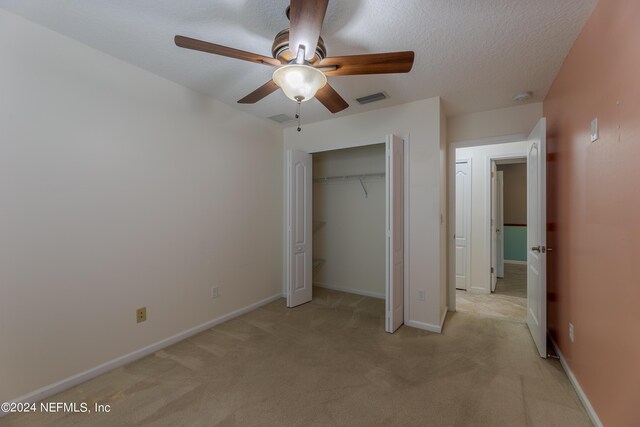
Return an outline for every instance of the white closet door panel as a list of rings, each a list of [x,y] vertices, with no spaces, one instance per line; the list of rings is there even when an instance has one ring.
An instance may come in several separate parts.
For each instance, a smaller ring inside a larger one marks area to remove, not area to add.
[[[469,288],[470,272],[470,244],[471,222],[471,164],[470,160],[456,161],[456,173],[455,177],[456,189],[455,235],[456,288],[465,290]]]
[[[287,214],[288,222],[288,266],[287,307],[293,307],[311,301],[312,297],[312,169],[312,156],[308,153],[297,151],[289,151],[287,155],[288,159],[288,178],[289,186],[287,194],[288,200],[288,210]]]
[[[387,314],[386,331],[392,333],[402,325],[404,320],[404,141],[393,134],[387,138],[387,228],[387,293],[386,304]]]

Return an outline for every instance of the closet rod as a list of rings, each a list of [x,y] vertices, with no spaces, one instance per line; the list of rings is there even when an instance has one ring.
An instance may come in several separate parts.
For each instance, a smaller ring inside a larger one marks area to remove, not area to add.
[[[345,175],[327,176],[315,177],[312,182],[325,182],[332,181],[349,180],[353,179],[355,180],[359,180],[367,178],[384,178],[386,174],[385,175],[385,171],[380,173],[373,173],[361,174]]]

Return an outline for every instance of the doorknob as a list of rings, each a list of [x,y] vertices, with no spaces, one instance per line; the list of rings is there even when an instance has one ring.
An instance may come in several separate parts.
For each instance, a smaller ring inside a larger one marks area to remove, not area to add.
[[[541,246],[538,245],[538,246],[531,247],[531,250],[539,253],[541,252]]]

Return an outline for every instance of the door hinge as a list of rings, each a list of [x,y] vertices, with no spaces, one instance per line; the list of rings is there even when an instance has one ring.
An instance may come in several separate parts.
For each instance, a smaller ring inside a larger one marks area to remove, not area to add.
[[[494,271],[494,269],[495,268],[491,267],[490,271],[493,275]]]
[[[493,179],[494,175],[494,172],[491,172],[491,176]]]

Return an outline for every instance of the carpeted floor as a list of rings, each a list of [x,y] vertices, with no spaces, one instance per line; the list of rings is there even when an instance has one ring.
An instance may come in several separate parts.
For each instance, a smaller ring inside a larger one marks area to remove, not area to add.
[[[504,263],[504,278],[498,278],[496,287],[495,294],[512,296],[527,299],[527,265],[514,264]]]
[[[448,314],[443,335],[403,326],[393,335],[383,332],[384,301],[315,288],[314,302],[292,309],[286,309],[284,300],[277,301],[52,397],[49,401],[104,403],[112,406],[109,414],[19,414],[0,419],[1,425],[120,426],[130,425],[191,426],[285,426],[289,425],[400,426],[589,426],[590,422],[558,361],[539,358],[525,324],[460,312]]]
[[[505,264],[505,277],[498,280],[495,292],[491,294],[481,294],[459,290],[456,291],[456,307],[459,312],[472,313],[483,316],[493,317],[521,322],[526,322],[527,288],[527,266],[523,265]]]

